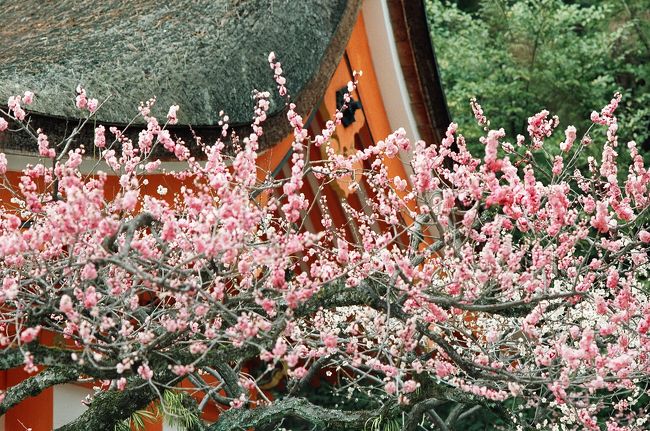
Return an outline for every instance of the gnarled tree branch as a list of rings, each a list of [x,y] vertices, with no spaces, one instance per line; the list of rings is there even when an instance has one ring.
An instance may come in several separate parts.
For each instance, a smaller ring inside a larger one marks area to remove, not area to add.
[[[377,411],[348,411],[328,409],[313,404],[303,398],[288,398],[275,402],[268,406],[261,406],[254,409],[232,409],[225,412],[221,415],[218,422],[209,427],[207,431],[236,431],[259,427],[279,422],[282,418],[293,417],[301,419],[323,429],[357,431],[363,429],[367,421],[377,415]]]
[[[73,368],[61,367],[52,367],[44,370],[39,373],[24,380],[8,389],[3,400],[0,403],[0,415],[4,414],[11,408],[26,399],[40,394],[44,390],[58,384],[66,383],[77,380],[78,376],[77,370]]]

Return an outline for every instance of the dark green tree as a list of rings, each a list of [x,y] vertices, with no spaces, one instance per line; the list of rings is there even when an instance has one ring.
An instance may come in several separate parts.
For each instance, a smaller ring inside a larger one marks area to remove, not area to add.
[[[477,139],[481,133],[468,108],[469,97],[477,97],[495,128],[503,127],[509,135],[526,132],[526,116],[545,108],[563,119],[563,128],[573,123],[581,135],[589,126],[589,113],[602,107],[617,90],[624,96],[619,120],[628,128],[621,140],[636,140],[650,158],[650,24],[650,2],[646,0],[628,1],[624,0],[582,1],[542,0],[508,1],[504,0],[451,2],[439,0],[427,0],[430,27],[440,67],[447,99],[453,118],[465,132],[474,150],[482,150]],[[557,134],[556,139],[561,139],[563,134]]]

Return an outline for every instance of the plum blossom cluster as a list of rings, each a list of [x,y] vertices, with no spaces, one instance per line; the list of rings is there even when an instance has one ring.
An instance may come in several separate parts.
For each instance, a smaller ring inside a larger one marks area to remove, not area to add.
[[[104,390],[122,391],[140,385],[164,389],[187,379],[201,395],[201,409],[210,401],[222,409],[260,408],[298,396],[317,376],[335,375],[333,387],[362,389],[374,394],[383,414],[397,414],[436,399],[485,408],[508,399],[523,400],[522,409],[541,411],[534,421],[556,421],[570,412],[568,426],[595,430],[607,421],[609,429],[632,429],[647,407],[635,403],[647,396],[643,384],[650,376],[650,309],[646,289],[650,235],[648,228],[650,174],[633,141],[622,147],[616,139],[618,94],[592,121],[605,128],[602,159],[578,165],[586,140],[578,140],[576,127],[568,126],[555,158],[545,165],[533,156],[560,125],[546,110],[529,118],[529,141],[521,135],[510,145],[502,129],[492,129],[476,99],[471,102],[477,120],[486,129],[484,159],[474,158],[453,123],[440,144],[411,143],[402,128],[373,145],[343,157],[329,146],[342,115],[334,115],[319,136],[310,136],[296,105],[287,102],[286,117],[294,138],[288,178],[261,176],[256,161],[271,94],[257,92],[251,135],[241,138],[228,133],[228,116],[221,114],[222,138],[210,144],[177,140],[166,126],[177,123],[179,106],[170,106],[165,123],[150,115],[154,99],[139,106],[144,127],[133,142],[122,129],[97,126],[91,143],[101,155],[91,176],[81,170],[82,160],[91,158],[84,146],[52,148],[43,130],[33,131],[42,163],[24,167],[17,182],[8,180],[6,155],[0,154],[1,187],[13,197],[0,208],[0,351],[17,354],[14,364],[37,376],[42,365],[69,361],[78,374],[104,381]],[[358,179],[369,192],[363,209],[345,203],[347,222],[354,225],[354,236],[323,214],[319,233],[307,230],[304,221],[315,207],[328,205],[325,197],[309,198],[304,189],[308,181],[325,188],[335,179],[358,174],[357,164],[365,166]],[[6,132],[10,122],[29,128],[22,105],[30,104],[35,94],[12,97],[0,117],[0,131]],[[400,152],[412,152],[411,178],[392,177],[383,160],[400,156]],[[161,174],[157,148],[186,167],[179,172]],[[94,114],[99,105],[79,86],[75,106]],[[271,53],[269,60],[280,95],[287,95],[281,65]],[[55,349],[40,341],[47,332],[62,337],[64,347]],[[286,388],[272,396],[263,389],[274,379],[284,379]],[[145,194],[148,181],[165,181],[164,193]],[[311,145],[327,147],[322,161],[307,158]],[[628,150],[633,163],[621,167],[617,155]],[[203,151],[200,159],[190,155],[190,144]],[[622,396],[630,401],[613,405]]]

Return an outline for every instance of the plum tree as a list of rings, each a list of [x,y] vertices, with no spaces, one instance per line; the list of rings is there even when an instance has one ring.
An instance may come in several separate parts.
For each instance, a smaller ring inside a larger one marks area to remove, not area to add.
[[[0,208],[0,350],[0,370],[21,366],[32,376],[3,392],[0,413],[50,386],[89,378],[101,382],[84,414],[63,429],[111,429],[165,394],[181,394],[185,406],[196,418],[208,404],[223,410],[215,424],[192,423],[198,430],[271,429],[309,424],[310,429],[377,429],[391,421],[404,430],[429,429],[454,430],[483,410],[512,427],[554,429],[637,429],[645,424],[650,357],[650,306],[647,300],[649,174],[635,144],[619,145],[615,112],[620,95],[591,117],[592,126],[580,140],[574,127],[567,126],[560,153],[549,166],[536,157],[560,122],[545,110],[528,119],[528,137],[518,136],[509,143],[502,129],[491,129],[477,101],[471,102],[475,117],[484,130],[484,159],[474,158],[453,123],[439,146],[409,141],[401,129],[373,145],[343,157],[328,146],[342,115],[339,111],[319,136],[310,136],[295,106],[287,99],[286,115],[293,132],[291,175],[281,180],[260,174],[256,162],[270,95],[258,91],[250,136],[231,136],[224,120],[223,138],[212,143],[176,141],[167,126],[175,123],[179,106],[172,106],[164,124],[150,114],[153,101],[141,104],[139,114],[145,123],[136,143],[118,128],[96,127],[94,143],[77,144],[72,137],[51,148],[44,130],[32,130],[24,109],[35,95],[12,96],[0,122],[3,134],[19,130],[32,136],[44,162],[24,168],[17,182],[7,176],[7,157],[0,153],[1,185],[12,195]],[[322,231],[308,231],[303,221],[323,197],[309,198],[301,191],[308,180],[322,187],[346,175],[370,189],[366,212],[346,205],[353,235],[324,215]],[[383,161],[410,151],[412,174],[408,179],[390,177]],[[602,145],[602,160],[589,159],[589,171],[575,171],[576,158],[586,147]],[[152,171],[181,186],[171,194],[160,183],[157,194],[143,192]],[[77,106],[89,120],[102,105],[78,88]],[[268,58],[281,94],[286,95],[280,64],[272,53]],[[315,398],[310,382],[326,376],[319,390],[329,391],[330,402]],[[160,151],[184,166],[174,171],[161,171]],[[323,160],[309,159],[309,146],[325,146]],[[43,333],[57,334],[64,341],[55,346],[40,341]],[[273,376],[285,382],[269,393],[262,383]],[[109,176],[119,177],[119,191],[110,194],[106,186]],[[618,166],[618,152],[629,151],[632,165]],[[80,169],[84,159],[96,164],[92,175]],[[200,148],[203,157],[191,156],[190,145]]]

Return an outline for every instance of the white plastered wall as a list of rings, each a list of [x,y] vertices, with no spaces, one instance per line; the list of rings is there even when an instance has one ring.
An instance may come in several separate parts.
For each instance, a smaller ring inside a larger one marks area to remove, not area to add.
[[[42,157],[37,154],[33,153],[15,150],[7,150],[5,153],[8,163],[7,167],[9,171],[18,172],[25,168],[28,164],[35,165],[40,163],[47,167],[52,167],[52,160],[47,158]],[[113,172],[103,159],[98,160],[85,157],[82,162],[79,168],[81,173],[86,174],[100,170],[109,174]],[[177,172],[187,168],[188,162],[172,161],[164,161],[157,170],[153,171],[152,174],[162,173],[163,170],[170,172]],[[67,157],[61,161],[65,162]]]
[[[73,421],[81,415],[87,408],[81,401],[88,395],[92,394],[92,390],[88,388],[72,384],[65,384],[63,385],[58,385],[53,388],[53,424],[54,428],[60,427]]]

